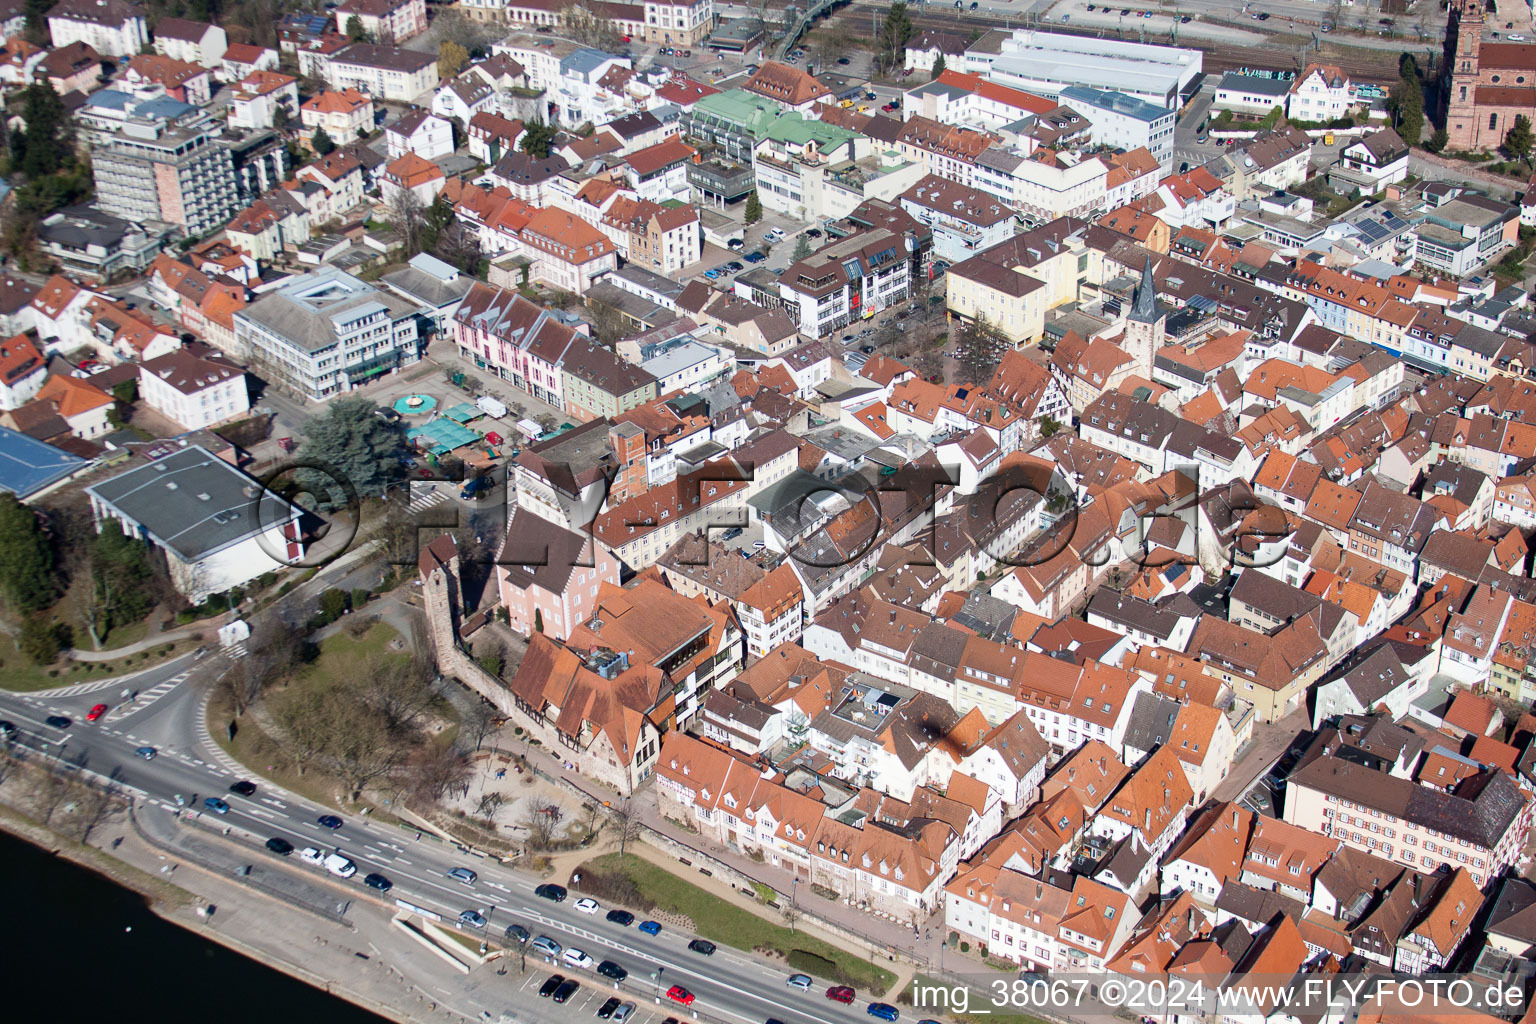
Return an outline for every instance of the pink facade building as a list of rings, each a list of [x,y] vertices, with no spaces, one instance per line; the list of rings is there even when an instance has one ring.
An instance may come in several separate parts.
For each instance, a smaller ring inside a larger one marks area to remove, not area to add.
[[[563,642],[578,625],[590,620],[602,582],[620,583],[619,562],[611,552],[588,536],[571,531],[523,509],[509,519],[506,543],[497,564],[497,581],[502,602],[509,612],[511,628],[526,637],[537,631]]]

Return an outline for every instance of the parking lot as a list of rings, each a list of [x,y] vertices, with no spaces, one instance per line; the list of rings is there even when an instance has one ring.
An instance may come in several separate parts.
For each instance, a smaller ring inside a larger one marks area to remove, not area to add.
[[[678,1009],[656,1004],[651,979],[627,979],[616,988],[608,981],[588,972],[565,968],[555,972],[542,965],[536,970],[530,959],[529,972],[514,983],[520,1015],[548,1021],[598,1020],[598,1012],[610,997],[634,1003],[636,1009],[623,1024],[665,1024],[670,1019],[676,1024]],[[540,997],[540,990],[550,978],[557,975],[579,982],[580,986],[563,1005],[554,1003],[551,997]],[[510,977],[517,973],[514,964],[508,968]]]

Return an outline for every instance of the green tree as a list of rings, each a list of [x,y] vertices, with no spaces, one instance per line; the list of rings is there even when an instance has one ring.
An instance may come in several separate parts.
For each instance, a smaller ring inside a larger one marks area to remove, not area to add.
[[[536,608],[534,624],[534,630],[539,633],[543,633],[544,627],[541,609]]]
[[[1400,61],[1400,78],[1391,100],[1396,113],[1397,130],[1400,137],[1411,146],[1419,144],[1424,124],[1424,102],[1422,81],[1416,63],[1411,55],[1405,53]]]
[[[138,383],[136,379],[131,378],[120,382],[112,388],[111,394],[116,401],[126,405],[130,405],[138,400]]]
[[[348,592],[335,588],[329,588],[321,593],[318,601],[320,613],[329,621],[334,621],[346,612],[348,605]]]
[[[792,256],[793,260],[798,261],[806,258],[811,255],[812,251],[810,240],[803,232],[798,238]]]
[[[1448,131],[1443,127],[1437,127],[1433,133],[1429,141],[1424,144],[1424,148],[1429,152],[1437,154],[1441,152],[1448,144]]]
[[[946,63],[943,54],[939,54],[936,59],[932,71],[931,79],[936,81],[946,69]]]
[[[324,415],[310,421],[305,440],[296,453],[298,464],[314,461],[351,484],[360,496],[379,496],[402,475],[401,457],[405,450],[404,433],[398,424],[387,423],[378,415],[376,403],[362,397],[344,396],[333,400]],[[296,480],[322,509],[345,504],[347,499],[332,477],[316,468],[295,469]]]
[[[335,143],[323,127],[317,127],[311,139],[311,147],[317,155],[323,157],[334,151],[336,147]]]
[[[118,626],[140,621],[152,610],[154,602],[150,582],[154,574],[145,543],[125,533],[120,523],[114,520],[104,524],[91,545],[91,582],[94,604],[89,615],[84,615],[96,641]]]
[[[754,189],[748,196],[745,202],[744,219],[746,224],[752,224],[761,220],[763,216],[761,202],[757,190]]]
[[[468,50],[460,44],[450,40],[444,40],[440,46],[437,66],[439,77],[443,79],[455,78],[470,63],[470,56]]]
[[[31,42],[37,45],[42,45],[48,41],[49,35],[46,19],[46,13],[54,5],[53,0],[25,0],[24,7],[26,30]]]
[[[1533,139],[1531,122],[1525,115],[1517,115],[1513,124],[1507,133],[1504,142],[1505,149],[1513,156],[1530,164],[1533,145]]]
[[[367,38],[367,33],[359,16],[353,15],[349,20],[347,24],[347,32],[348,38],[354,41],[361,41]]]
[[[25,613],[37,611],[51,604],[57,593],[53,552],[36,514],[10,494],[0,494],[0,596],[13,611]]]
[[[24,96],[26,130],[12,132],[10,138],[13,169],[20,171],[30,179],[37,179],[55,173],[74,159],[74,139],[69,116],[53,86],[45,81],[27,87]]]
[[[548,158],[558,135],[558,129],[552,124],[537,120],[525,124],[525,130],[519,144],[521,151],[538,158]]]
[[[57,660],[61,651],[67,644],[68,631],[66,627],[43,616],[34,615],[27,618],[22,624],[16,639],[17,647],[29,660],[38,665],[48,665]]]
[[[878,37],[878,45],[880,49],[879,62],[888,68],[904,62],[905,47],[916,31],[908,14],[907,3],[897,1],[890,6]]]

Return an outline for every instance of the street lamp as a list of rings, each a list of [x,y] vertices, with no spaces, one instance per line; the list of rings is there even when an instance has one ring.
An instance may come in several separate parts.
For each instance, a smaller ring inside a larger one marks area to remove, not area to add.
[[[651,972],[651,979],[653,982],[653,1001],[660,1004],[659,991],[659,981],[661,976],[664,971],[664,967],[657,966],[655,970]]]

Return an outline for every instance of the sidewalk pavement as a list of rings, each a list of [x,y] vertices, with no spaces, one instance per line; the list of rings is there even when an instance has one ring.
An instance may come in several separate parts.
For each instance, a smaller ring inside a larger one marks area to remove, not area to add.
[[[802,914],[800,927],[813,929],[820,920],[863,937],[876,960],[884,960],[888,968],[896,971],[904,958],[921,970],[937,962],[945,931],[942,906],[918,923],[923,932],[916,936],[911,925],[875,915],[841,901],[831,901],[813,893],[808,887],[796,896]],[[637,791],[633,799],[645,827],[679,844],[716,859],[750,879],[768,885],[783,895],[795,890],[793,872],[757,861],[678,827],[661,818],[649,784]],[[567,771],[561,760],[545,751],[514,742],[499,749],[526,754],[531,765],[546,776],[566,781],[599,801],[617,801],[621,798],[581,775]],[[747,907],[756,903],[719,878],[687,875],[690,881],[726,900],[742,901]],[[675,857],[646,846],[645,856],[675,871]],[[778,921],[777,915],[760,904],[755,904],[755,911]],[[828,940],[846,948],[848,938],[827,936]],[[584,861],[595,854],[590,850],[579,852]]]
[[[119,829],[102,828],[93,844],[120,860],[148,874],[160,876],[195,897],[191,905],[174,908],[158,904],[155,909],[164,918],[241,953],[388,1018],[420,1024],[479,1019],[479,1007],[449,1005],[457,992],[463,993],[463,977],[391,925],[393,911],[367,898],[354,899],[348,913],[357,927],[317,917],[188,860],[182,860],[153,847],[124,822]],[[212,915],[204,919],[198,911],[214,907]]]

